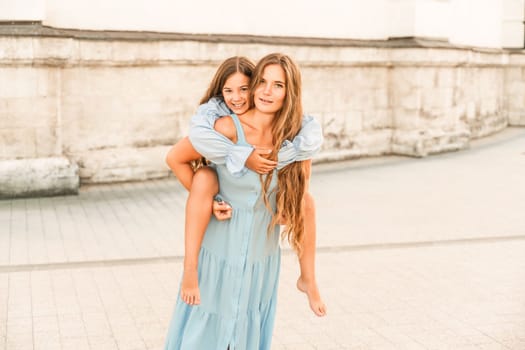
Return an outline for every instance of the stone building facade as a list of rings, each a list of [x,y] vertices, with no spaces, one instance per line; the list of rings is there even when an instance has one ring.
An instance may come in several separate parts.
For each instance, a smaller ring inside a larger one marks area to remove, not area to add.
[[[80,184],[152,179],[169,176],[163,159],[170,146],[187,133],[188,122],[219,63],[231,55],[245,55],[255,60],[270,52],[284,52],[295,58],[302,70],[304,111],[316,117],[324,127],[325,143],[316,161],[322,161],[395,154],[418,157],[467,148],[471,140],[495,133],[510,125],[525,126],[525,55],[522,49],[482,48],[452,44],[446,40],[418,38],[392,38],[385,40],[366,40],[260,36],[251,35],[191,34],[125,31],[108,31],[52,28],[37,21],[0,25],[0,197],[65,193],[76,193]]]

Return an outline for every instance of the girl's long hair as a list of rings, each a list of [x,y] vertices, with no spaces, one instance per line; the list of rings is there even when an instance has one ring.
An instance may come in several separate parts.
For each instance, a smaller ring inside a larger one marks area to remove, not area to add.
[[[216,97],[223,99],[222,89],[223,89],[226,82],[229,77],[238,72],[246,76],[251,79],[255,68],[254,62],[243,56],[233,56],[223,61],[218,68],[206,92],[198,104],[203,104],[209,101],[211,98]],[[194,171],[208,164],[207,160],[203,157],[190,163]],[[250,101],[250,108],[251,106],[251,100]]]
[[[282,108],[277,112],[272,122],[272,135],[273,149],[269,157],[276,161],[278,152],[285,140],[291,140],[297,135],[301,128],[303,115],[301,85],[301,77],[299,69],[295,62],[288,56],[280,53],[273,53],[262,58],[256,66],[251,83],[250,100],[254,101],[254,94],[256,87],[260,84],[265,68],[270,65],[279,65],[284,71],[286,79],[285,84],[286,93]],[[287,221],[282,234],[282,238],[287,239],[292,248],[300,254],[302,250],[302,243],[304,231],[304,197],[306,185],[306,173],[303,162],[294,162],[279,170],[277,177],[278,183],[276,198],[277,209],[268,228],[269,233],[278,223],[282,217]],[[261,176],[263,198],[267,207],[269,208],[268,192],[272,177],[272,172],[265,177]]]

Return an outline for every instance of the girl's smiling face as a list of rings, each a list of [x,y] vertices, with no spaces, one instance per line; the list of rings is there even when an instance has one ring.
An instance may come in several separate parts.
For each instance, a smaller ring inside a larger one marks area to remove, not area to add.
[[[250,91],[249,87],[250,83],[250,78],[247,76],[239,72],[237,72],[228,77],[222,89],[222,94],[225,102],[228,107],[237,115],[241,115],[249,109],[250,105],[249,101]]]

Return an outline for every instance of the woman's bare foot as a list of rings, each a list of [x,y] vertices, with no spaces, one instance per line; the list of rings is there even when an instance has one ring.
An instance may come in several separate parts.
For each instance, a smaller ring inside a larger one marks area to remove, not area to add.
[[[191,305],[200,305],[200,291],[198,285],[198,274],[197,269],[193,268],[189,269],[184,268],[183,277],[181,288],[181,298],[186,304]]]
[[[297,281],[297,287],[299,290],[307,295],[310,307],[317,316],[321,317],[326,315],[326,307],[324,303],[321,298],[318,287],[315,281],[313,282],[309,282],[305,281],[301,276]]]

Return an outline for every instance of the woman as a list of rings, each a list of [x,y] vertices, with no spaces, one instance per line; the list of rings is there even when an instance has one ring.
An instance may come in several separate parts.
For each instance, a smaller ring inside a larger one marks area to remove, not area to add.
[[[303,248],[304,222],[304,195],[307,190],[310,173],[311,161],[292,162],[280,170],[262,176],[250,171],[239,177],[232,176],[223,160],[215,165],[219,180],[221,196],[235,208],[231,219],[225,221],[211,220],[206,231],[199,254],[199,279],[201,298],[201,305],[187,305],[179,296],[169,331],[166,349],[270,349],[271,339],[275,314],[280,261],[279,234],[279,221],[285,217],[286,225],[283,233],[294,249],[301,252]],[[301,81],[299,70],[290,57],[280,54],[269,54],[257,64],[251,84],[251,98],[255,106],[240,117],[233,114],[229,117],[220,118],[215,124],[215,129],[224,136],[221,146],[210,147],[201,143],[190,134],[190,140],[197,151],[208,158],[219,158],[217,148],[230,148],[234,145],[256,145],[261,148],[271,149],[270,158],[275,160],[284,141],[293,139],[302,127]]]
[[[197,115],[192,118],[191,133],[200,144],[208,144],[214,148],[209,157],[217,162],[224,162],[232,175],[240,176],[247,171],[246,167],[261,174],[266,174],[277,166],[278,170],[293,161],[310,158],[319,150],[322,140],[322,134],[319,125],[310,117],[304,117],[300,133],[293,138],[293,142],[285,141],[284,146],[280,149],[277,162],[265,158],[269,150],[258,148],[254,149],[251,145],[232,145],[222,152],[217,152],[216,145],[221,143],[224,137],[212,130],[217,117],[235,112],[239,117],[246,112],[250,106],[249,95],[249,86],[254,67],[253,63],[247,58],[236,56],[225,60],[219,67],[206,93],[202,99]],[[182,300],[189,305],[198,305],[200,301],[200,293],[198,283],[198,256],[203,236],[211,215],[213,197],[219,191],[215,171],[208,167],[202,167],[195,174],[190,164],[192,159],[200,156],[190,143],[188,138],[184,138],[171,149],[167,157],[167,163],[181,182],[190,192],[186,207],[185,234],[185,253],[183,278],[180,291]],[[313,198],[307,193],[306,203],[307,237],[304,242],[304,253],[300,257],[301,275],[296,283],[299,289],[307,294],[311,309],[319,316],[325,315],[325,307],[319,294],[315,276],[315,210]],[[231,207],[224,203],[213,202],[214,214],[218,220],[228,219],[231,215]]]

